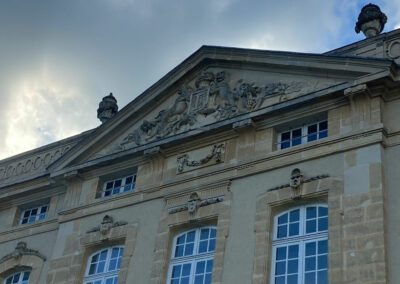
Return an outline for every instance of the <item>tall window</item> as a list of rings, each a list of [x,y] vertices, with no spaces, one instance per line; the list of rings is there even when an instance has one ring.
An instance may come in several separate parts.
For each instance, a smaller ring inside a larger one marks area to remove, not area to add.
[[[319,204],[315,205],[304,206],[287,211],[275,217],[274,224],[274,231],[272,261],[272,268],[271,283],[278,284],[328,284],[327,274],[328,232],[328,208],[324,205]]]
[[[47,217],[48,208],[49,208],[48,204],[40,206],[39,206],[25,210],[24,210],[22,214],[20,223],[23,224],[36,222],[36,221],[44,219]]]
[[[3,283],[6,284],[28,284],[29,282],[30,271],[21,271],[23,272],[18,272],[11,275],[5,279]]]
[[[210,284],[211,280],[213,263],[213,259],[215,247],[216,231],[216,227],[201,227],[203,228],[194,229],[181,234],[174,238],[173,250],[172,252],[167,284]]]
[[[327,125],[327,120],[324,121],[316,122],[300,127],[279,133],[278,149],[285,149],[294,146],[320,139],[327,137],[328,132]]]
[[[123,253],[123,247],[119,246],[114,247],[106,248],[97,252],[90,257],[88,263],[84,280],[84,284],[118,284],[118,274],[120,269],[121,261]]]
[[[125,177],[113,180],[108,181],[104,183],[102,194],[103,197],[117,194],[131,190],[134,190],[136,181],[136,175],[131,175]]]

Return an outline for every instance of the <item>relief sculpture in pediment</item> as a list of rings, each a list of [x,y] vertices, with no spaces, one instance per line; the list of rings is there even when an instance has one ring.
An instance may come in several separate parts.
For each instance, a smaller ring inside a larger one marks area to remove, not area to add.
[[[271,97],[280,96],[283,101],[288,95],[296,93],[304,93],[317,90],[323,86],[318,82],[292,82],[288,83],[280,82],[269,83],[262,86],[258,86],[253,82],[247,82],[242,79],[236,81],[236,85],[230,86],[228,78],[229,74],[225,71],[215,72],[204,70],[199,75],[194,82],[194,86],[185,83],[177,93],[177,97],[172,106],[162,110],[155,116],[153,120],[143,120],[140,126],[127,135],[123,140],[118,147],[121,150],[134,146],[138,146],[198,127],[201,124],[207,119],[208,123],[222,120],[233,117],[240,114],[250,112],[258,109],[262,107],[265,100]]]

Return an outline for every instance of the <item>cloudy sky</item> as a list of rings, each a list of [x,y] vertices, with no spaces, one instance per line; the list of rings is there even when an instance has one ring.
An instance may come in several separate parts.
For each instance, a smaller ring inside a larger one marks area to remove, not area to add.
[[[61,0],[0,0],[0,159],[53,142],[95,127],[100,124],[96,112],[100,99],[112,91],[118,100],[120,108],[124,106],[202,45],[213,45],[306,52],[324,52],[365,38],[353,31],[361,7],[370,1],[336,0],[262,0]],[[400,27],[400,1],[396,0],[375,1],[388,16],[385,32]]]

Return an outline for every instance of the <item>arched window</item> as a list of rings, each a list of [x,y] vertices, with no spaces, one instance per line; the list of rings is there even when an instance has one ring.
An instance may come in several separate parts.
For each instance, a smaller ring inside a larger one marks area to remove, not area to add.
[[[106,248],[96,252],[89,259],[86,271],[84,280],[84,284],[117,284],[118,280],[118,275],[120,268],[123,251],[124,248],[120,246],[116,246],[114,247]]]
[[[272,267],[271,283],[278,284],[328,284],[327,276],[328,262],[327,256],[328,250],[328,209],[326,205],[318,204],[314,204],[295,208],[284,212],[276,216],[274,220],[274,235],[273,240]]]
[[[211,280],[216,236],[216,227],[203,227],[187,231],[175,237],[174,240],[168,276],[168,284],[210,284]]]
[[[18,272],[11,275],[6,278],[3,283],[6,284],[28,284],[29,282],[30,271],[20,271],[22,272]]]

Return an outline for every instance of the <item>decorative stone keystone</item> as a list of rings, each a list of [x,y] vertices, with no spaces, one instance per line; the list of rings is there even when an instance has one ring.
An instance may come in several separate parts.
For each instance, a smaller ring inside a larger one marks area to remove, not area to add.
[[[385,23],[387,22],[387,18],[385,14],[380,10],[379,6],[373,4],[369,4],[364,6],[361,11],[358,18],[355,28],[356,33],[362,31],[367,38],[375,36],[381,33],[384,28]]]
[[[102,101],[99,103],[99,107],[97,111],[97,118],[103,123],[104,123],[113,117],[118,111],[118,107],[116,98],[114,97],[112,93],[111,93],[107,96],[103,97]]]
[[[298,199],[301,197],[301,193],[302,185],[304,181],[304,177],[301,172],[300,169],[296,168],[291,172],[290,185],[290,186],[292,189],[291,195],[292,199]]]

